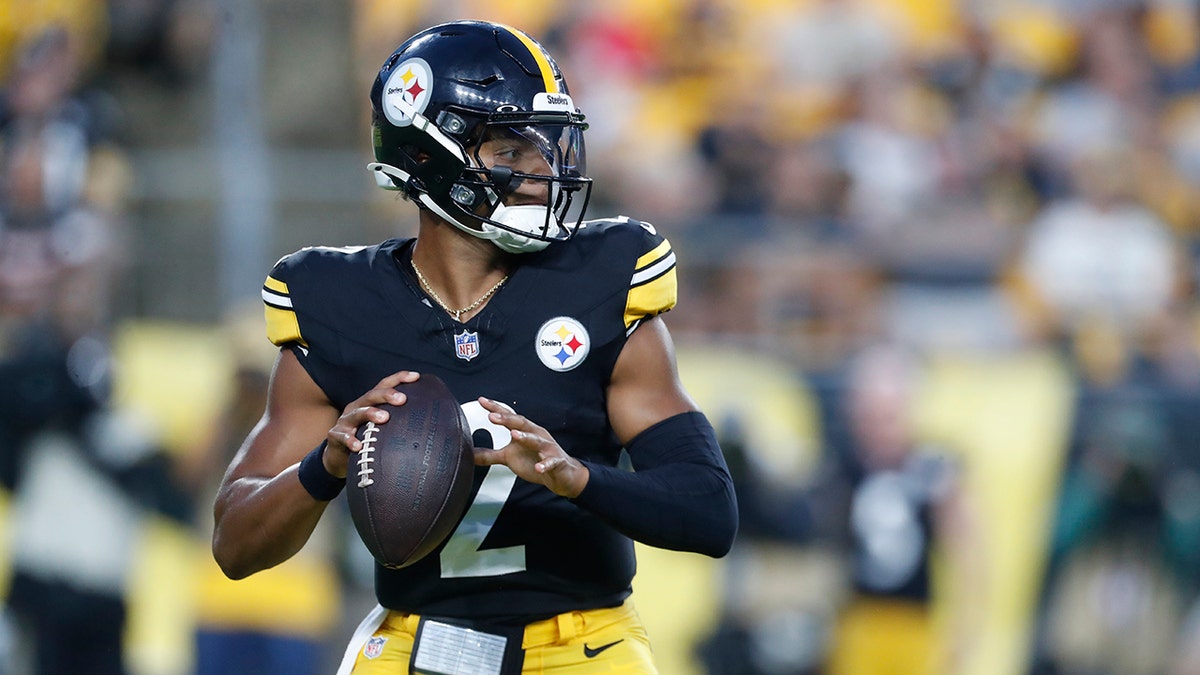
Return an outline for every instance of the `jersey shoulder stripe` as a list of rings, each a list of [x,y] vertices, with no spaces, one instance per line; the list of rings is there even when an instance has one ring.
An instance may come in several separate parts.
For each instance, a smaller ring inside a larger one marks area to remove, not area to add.
[[[577,238],[595,241],[595,249],[589,248],[588,256],[608,266],[621,259],[629,261],[628,276],[619,279],[625,298],[622,320],[627,334],[631,333],[641,321],[672,309],[677,301],[676,256],[669,241],[659,233],[653,225],[624,216],[587,221],[577,234]]]
[[[302,345],[307,346],[300,331],[298,318],[294,310],[287,284],[269,275],[263,285],[262,293],[268,338],[274,345],[281,345],[291,342],[297,342]]]
[[[641,320],[667,311],[674,307],[677,301],[678,285],[676,271],[676,259],[675,254],[668,240],[660,237],[658,244],[637,259],[629,284],[629,291],[627,295],[624,321],[627,331],[631,331]]]
[[[638,258],[630,285],[634,287],[649,283],[674,269],[675,261],[675,255],[668,241],[664,239],[656,248]]]
[[[323,280],[336,277],[343,273],[349,259],[372,248],[363,246],[333,247],[323,246],[315,246],[304,248],[283,257],[276,263],[264,282],[262,296],[267,327],[267,337],[273,344],[281,346],[290,343],[297,343],[305,347],[310,346],[302,330],[297,308],[301,304],[293,295],[296,284],[306,285],[300,281],[306,281],[309,287],[321,288],[326,285]]]

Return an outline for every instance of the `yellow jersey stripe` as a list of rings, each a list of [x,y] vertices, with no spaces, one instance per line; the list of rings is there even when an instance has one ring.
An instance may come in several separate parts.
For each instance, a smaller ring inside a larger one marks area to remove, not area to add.
[[[297,315],[294,311],[280,308],[269,305],[264,305],[264,313],[266,321],[268,338],[274,345],[281,345],[292,342],[297,342],[302,345],[307,346],[299,328]]]
[[[293,308],[287,284],[268,275],[262,291],[268,339],[274,344],[279,345],[291,342],[298,342],[303,345],[307,346],[301,334],[296,313]]]
[[[668,251],[666,256],[641,269],[636,271],[631,279],[630,287],[635,287],[639,285],[651,282],[668,271],[674,269],[676,262],[676,258],[673,251]]]
[[[677,289],[676,258],[668,239],[664,239],[654,248],[637,259],[628,292],[624,317],[625,326],[629,331],[644,318],[662,313],[674,307],[677,301]]]
[[[559,93],[559,88],[549,61],[542,49],[526,34],[512,27],[502,24],[497,24],[502,28],[506,29],[525,45],[537,63],[542,76],[547,93]]]
[[[624,322],[627,329],[631,328],[636,323],[647,317],[653,316],[667,311],[674,307],[677,301],[677,289],[678,285],[676,269],[673,265],[665,273],[637,286],[631,287],[628,293],[624,317]]]
[[[670,251],[671,247],[669,241],[664,239],[659,245],[649,252],[639,257],[635,264],[635,271],[641,271],[646,267],[662,258]]]
[[[268,276],[264,283],[264,287],[277,293],[285,295],[288,294],[288,288],[287,284],[272,277]]]

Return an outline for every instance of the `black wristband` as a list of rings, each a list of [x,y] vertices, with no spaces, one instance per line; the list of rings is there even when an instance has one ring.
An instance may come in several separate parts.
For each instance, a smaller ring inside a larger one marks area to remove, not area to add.
[[[334,476],[327,471],[323,463],[323,453],[327,444],[323,442],[302,459],[299,465],[298,476],[303,487],[313,498],[319,501],[331,501],[340,494],[346,483],[346,479]]]

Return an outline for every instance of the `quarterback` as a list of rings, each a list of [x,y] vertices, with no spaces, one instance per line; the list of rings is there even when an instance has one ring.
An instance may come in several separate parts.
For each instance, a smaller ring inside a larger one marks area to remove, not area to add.
[[[378,404],[404,404],[395,386],[429,372],[443,379],[460,403],[474,433],[476,471],[472,502],[455,530],[437,550],[409,567],[375,569],[376,607],[350,639],[341,673],[655,673],[649,639],[630,599],[635,543],[720,557],[731,550],[738,511],[729,472],[711,425],[680,384],[670,335],[660,316],[676,302],[675,256],[668,241],[650,225],[625,217],[583,221],[592,184],[585,172],[584,121],[552,56],[530,36],[505,25],[465,20],[436,26],[415,34],[386,59],[370,92],[375,163],[368,165],[380,187],[398,192],[418,206],[418,237],[353,248],[311,247],[283,257],[269,273],[263,288],[268,338],[280,347],[265,411],[226,472],[215,505],[214,556],[228,577],[241,578],[280,563],[298,551],[344,483],[360,424],[387,420]]]

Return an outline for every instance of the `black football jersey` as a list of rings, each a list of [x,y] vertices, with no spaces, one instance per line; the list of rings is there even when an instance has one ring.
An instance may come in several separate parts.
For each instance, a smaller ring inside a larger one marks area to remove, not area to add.
[[[270,341],[290,349],[339,410],[393,372],[411,370],[439,375],[463,405],[478,447],[502,447],[510,439],[507,430],[491,423],[476,399],[481,395],[504,403],[548,430],[567,453],[579,459],[616,466],[621,450],[606,415],[606,391],[614,364],[626,340],[641,321],[671,308],[676,300],[675,256],[669,243],[649,225],[625,218],[588,221],[571,241],[554,243],[541,252],[522,255],[507,281],[476,316],[461,324],[426,298],[410,268],[412,239],[393,239],[371,247],[306,248],[280,259],[267,278],[263,292]],[[499,621],[528,621],[568,611],[617,605],[628,595],[635,568],[633,542],[575,504],[541,486],[518,479],[506,466],[477,467],[473,501],[456,530],[434,554],[399,571],[376,567],[376,594],[383,607],[415,613]]]

